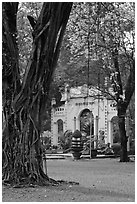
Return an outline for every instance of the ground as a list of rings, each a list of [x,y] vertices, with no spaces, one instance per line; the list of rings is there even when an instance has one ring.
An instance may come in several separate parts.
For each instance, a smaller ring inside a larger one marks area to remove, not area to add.
[[[58,186],[43,187],[27,188],[15,188],[7,187],[3,186],[3,202],[108,202],[135,202],[135,162],[121,163],[118,158],[112,159],[109,158],[105,159],[83,159],[75,161],[71,158],[66,159],[54,159],[47,160],[47,169],[49,177],[59,180],[73,181],[79,183],[79,185],[69,183]]]

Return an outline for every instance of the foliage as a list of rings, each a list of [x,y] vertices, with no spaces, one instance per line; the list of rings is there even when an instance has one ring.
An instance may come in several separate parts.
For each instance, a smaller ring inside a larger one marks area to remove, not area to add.
[[[32,49],[33,38],[32,37],[32,31],[33,31],[28,19],[27,16],[31,16],[35,18],[37,20],[38,17],[42,6],[42,3],[36,2],[20,2],[19,5],[17,16],[17,22],[18,36],[17,36],[19,52],[19,62],[21,78],[22,79],[25,72],[25,70],[29,62]]]
[[[91,22],[89,22],[88,9],[88,4],[86,3],[74,3],[73,6],[68,23],[63,43],[61,50],[60,59],[58,64],[58,68],[55,75],[55,80],[57,80],[60,86],[65,82],[69,84],[72,86],[82,85],[85,83],[89,83],[89,85],[94,85],[94,86],[98,85],[98,82],[103,85],[104,81],[104,77],[100,77],[100,83],[98,79],[100,75],[104,74],[104,70],[102,70],[102,68],[101,61],[91,55],[91,51],[89,49],[90,55],[90,68],[88,71],[88,27],[91,26]]]
[[[70,150],[72,137],[72,132],[68,130],[66,131],[65,132],[65,133],[59,136],[59,146],[62,148],[60,149],[66,150]]]
[[[101,88],[102,91],[104,91],[104,79],[107,75],[109,79],[109,77],[116,72],[113,61],[112,53],[117,47],[119,56],[118,58],[119,62],[119,68],[123,90],[125,89],[129,74],[130,70],[130,66],[132,63],[132,55],[134,52],[134,3],[94,3],[84,3],[74,3],[73,6],[72,12],[71,12],[65,36],[63,45],[61,51],[60,59],[57,70],[55,80],[57,79],[59,85],[62,86],[65,82],[70,84],[70,86],[75,86],[80,85],[84,83],[89,83],[89,85],[93,85]],[[108,80],[108,87],[113,83]],[[88,66],[88,57],[89,59],[89,69]]]
[[[41,135],[40,139],[41,137],[41,142],[43,146],[44,152],[49,149],[51,148],[51,132],[47,131],[45,131],[41,134]]]

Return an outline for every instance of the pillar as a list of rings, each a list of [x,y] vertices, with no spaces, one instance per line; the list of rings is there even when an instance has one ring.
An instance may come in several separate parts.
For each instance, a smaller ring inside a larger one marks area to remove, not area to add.
[[[65,114],[64,127],[64,133],[67,129],[68,131],[68,123],[67,112],[68,108],[67,105],[68,107],[67,103],[68,104],[66,100],[65,105]]]
[[[112,128],[112,121],[110,119],[108,122],[108,135],[107,142],[111,144],[109,145],[112,146],[113,142]]]
[[[76,129],[80,130],[80,122],[79,117],[76,117]]]
[[[66,125],[66,121],[63,121],[63,131],[64,133],[67,129]]]
[[[97,140],[97,141],[94,142],[94,147],[97,148],[98,147],[98,117],[97,115],[94,119],[94,133],[95,137]]]
[[[74,117],[74,132],[76,129],[76,117]]]
[[[54,122],[53,125],[53,134],[52,145],[53,145],[57,146],[58,144],[58,126],[57,122]]]
[[[107,100],[105,100],[105,108],[104,106],[105,110],[104,108],[105,113],[104,111],[105,117],[105,134],[104,132],[105,136],[105,145],[108,141],[108,113],[107,108],[108,104],[107,106]]]
[[[51,145],[53,145],[53,141],[54,133],[54,120],[53,122],[54,115],[54,111],[52,107],[51,114]]]

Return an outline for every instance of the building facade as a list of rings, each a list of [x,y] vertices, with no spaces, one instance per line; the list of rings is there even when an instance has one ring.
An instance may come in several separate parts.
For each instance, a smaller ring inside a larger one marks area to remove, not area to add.
[[[82,85],[84,86],[73,88],[69,88],[69,86],[66,86],[65,91],[62,95],[61,104],[60,106],[56,106],[55,99],[52,100],[51,126],[51,130],[52,136],[51,140],[53,145],[57,146],[58,144],[58,137],[60,132],[64,132],[68,130],[72,131],[73,132],[77,129],[81,131],[81,118],[83,111],[86,111],[90,113],[91,117],[92,129],[92,133],[95,137],[99,137],[101,131],[104,135],[104,140],[105,144],[110,143],[110,145],[112,145],[114,140],[113,135],[113,126],[112,124],[113,118],[117,116],[116,103],[112,100],[108,99],[108,97],[102,96],[100,92],[96,89],[92,87],[93,88],[89,88],[85,85]]]

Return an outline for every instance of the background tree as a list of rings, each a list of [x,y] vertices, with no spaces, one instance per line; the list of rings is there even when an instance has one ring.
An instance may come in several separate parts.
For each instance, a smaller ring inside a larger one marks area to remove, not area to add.
[[[57,79],[61,79],[60,84],[65,82],[70,84],[70,86],[77,86],[82,85],[85,83],[89,83],[89,85],[96,86],[98,83],[98,77],[99,73],[103,76],[105,75],[104,69],[102,69],[102,65],[100,61],[97,59],[95,51],[91,53],[91,50],[88,49],[88,41],[93,36],[92,32],[89,33],[89,27],[91,27],[92,23],[88,14],[89,12],[89,7],[88,3],[74,3],[73,6],[68,23],[68,24],[64,38],[60,56],[58,64],[58,68],[55,73],[55,80]],[[90,68],[88,71],[88,52],[90,52],[90,57],[89,64]],[[101,77],[100,84],[104,85],[104,78],[105,77]],[[93,7],[94,3],[92,3]],[[90,38],[89,36],[90,33]],[[81,79],[82,76],[82,81]],[[89,76],[89,81],[88,79]]]
[[[22,84],[20,80],[18,60],[17,37],[17,19],[18,3],[3,3],[3,75],[4,87],[3,92],[4,92],[3,96],[4,100],[3,106],[5,122],[5,126],[3,132],[3,178],[5,182],[18,183],[22,182],[44,184],[51,181],[48,176],[44,174],[42,164],[42,152],[40,140],[40,132],[41,122],[40,117],[43,111],[43,108],[47,100],[53,73],[57,63],[60,48],[64,33],[71,9],[73,3],[43,3],[42,9],[37,20],[32,17],[29,20],[33,30],[33,40],[32,51],[29,63],[25,71]],[[10,95],[7,94],[8,90],[10,90]],[[10,65],[8,62],[9,58]]]
[[[134,11],[135,7],[134,3],[115,3],[99,4],[98,2],[98,12],[99,14],[97,22],[100,22],[98,26],[97,33],[98,39],[97,46],[97,51],[100,53],[104,63],[103,64],[109,68],[111,77],[111,81],[114,94],[111,95],[114,100],[116,101],[117,105],[118,116],[119,120],[118,121],[120,134],[121,144],[121,152],[120,161],[124,162],[128,161],[127,148],[127,139],[125,126],[125,122],[126,112],[134,92],[135,88],[135,64],[134,51],[135,53],[134,44],[134,38],[135,34],[134,33],[135,29],[134,22],[135,18],[134,17],[135,12]],[[102,52],[99,52],[101,48]]]
[[[68,24],[66,35],[67,43],[67,53],[69,53],[69,59],[63,56],[63,60],[67,62],[64,69],[64,79],[66,76],[66,81],[70,83],[70,85],[80,85],[87,82],[87,75],[89,75],[89,85],[93,85],[100,89],[104,95],[106,93],[107,97],[116,101],[119,120],[118,120],[121,139],[121,148],[122,148],[120,161],[128,161],[127,150],[127,139],[125,127],[125,119],[127,110],[129,110],[129,104],[132,103],[133,108],[134,106],[135,73],[135,59],[134,55],[135,49],[135,15],[135,5],[133,2],[129,3],[104,3],[100,2],[92,3],[82,3],[74,4]],[[88,53],[89,51],[90,67],[88,71],[87,64]],[[105,77],[108,77],[106,89],[103,85]],[[134,111],[132,111],[132,120],[134,117]],[[111,92],[107,89],[111,86]],[[63,67],[61,63],[61,68],[63,71]],[[131,114],[131,107],[130,112]]]

